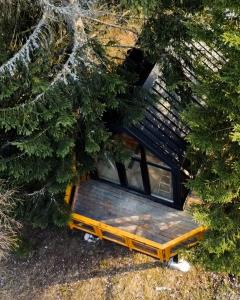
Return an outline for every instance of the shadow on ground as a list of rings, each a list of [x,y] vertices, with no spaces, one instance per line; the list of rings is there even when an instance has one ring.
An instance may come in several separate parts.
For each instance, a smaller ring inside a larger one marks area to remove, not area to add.
[[[162,299],[226,299],[239,299],[240,293],[238,283],[233,286],[226,275],[203,272],[194,269],[186,274],[164,268],[159,261],[142,254],[130,251],[125,248],[106,241],[100,241],[96,243],[90,243],[83,241],[81,233],[70,234],[65,230],[61,231],[52,229],[44,231],[32,231],[30,237],[33,247],[30,257],[21,258],[14,255],[0,265],[0,300],[13,299],[17,300],[59,299],[101,300]]]

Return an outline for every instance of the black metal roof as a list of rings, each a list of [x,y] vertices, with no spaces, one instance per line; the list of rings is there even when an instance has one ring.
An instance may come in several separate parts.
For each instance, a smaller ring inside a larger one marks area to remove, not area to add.
[[[156,103],[149,102],[143,119],[135,125],[125,128],[125,131],[136,138],[147,148],[162,160],[173,168],[179,168],[182,164],[185,157],[186,143],[184,139],[189,131],[186,125],[180,119],[178,107],[179,105],[177,97],[169,93],[165,88],[164,82],[159,76],[153,83],[151,89],[153,93],[157,95],[158,99]]]
[[[167,164],[174,169],[181,169],[185,160],[186,144],[185,136],[189,133],[189,128],[182,121],[180,115],[182,100],[179,94],[168,90],[159,66],[155,65],[150,74],[147,78],[143,86],[148,89],[157,96],[157,100],[154,104],[149,101],[143,119],[135,125],[130,126],[123,129],[129,134],[137,139],[142,144]],[[218,69],[223,61],[223,57],[219,53],[203,44],[198,42],[190,44],[186,44],[186,53],[192,60],[197,59],[201,54],[202,63],[208,68],[214,71]],[[185,76],[188,80],[196,83],[198,81],[193,70],[187,65],[183,59],[178,58],[184,72]],[[204,105],[202,100],[197,99],[194,95],[189,95],[190,99],[189,100],[196,103],[196,105]]]

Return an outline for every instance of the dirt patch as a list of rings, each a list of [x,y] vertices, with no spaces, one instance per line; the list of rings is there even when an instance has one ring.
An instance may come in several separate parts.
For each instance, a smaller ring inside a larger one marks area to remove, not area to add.
[[[143,19],[139,18],[131,17],[125,12],[125,17],[119,19],[117,16],[111,15],[106,16],[101,18],[100,22],[94,25],[91,36],[97,38],[98,40],[104,48],[109,59],[118,65],[123,63],[127,55],[127,51],[135,46],[142,28],[143,24]]]
[[[15,255],[10,256],[7,261],[0,263],[0,300],[21,299],[27,300],[50,299],[110,300],[155,299],[227,299],[240,300],[240,284],[235,280],[230,281],[228,275],[206,272],[193,268],[190,272],[185,274],[178,271],[163,268],[159,261],[144,255],[135,252],[131,252],[123,247],[104,241],[100,241],[95,244],[84,242],[79,234],[69,235],[66,231],[48,230],[40,232],[32,232],[31,237],[33,249],[29,258],[20,258]]]

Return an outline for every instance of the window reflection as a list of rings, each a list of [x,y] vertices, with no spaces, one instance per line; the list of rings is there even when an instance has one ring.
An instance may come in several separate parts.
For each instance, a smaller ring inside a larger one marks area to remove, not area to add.
[[[147,150],[146,151],[146,161],[152,163],[156,164],[160,166],[162,166],[166,168],[169,168],[169,166],[163,162],[157,157],[153,154]]]
[[[127,180],[129,188],[130,187],[132,187],[142,191],[144,190],[142,178],[140,163],[139,161],[131,159],[130,163],[129,163],[125,165],[126,169]]]
[[[115,183],[120,184],[118,173],[115,163],[109,159],[108,161],[104,161],[102,160],[98,161],[97,166],[97,170],[99,178],[104,179],[111,182]]]
[[[157,197],[161,197],[170,201],[173,201],[172,181],[172,176],[170,171],[149,165],[148,166],[149,173],[149,177],[151,188],[151,193],[152,195]]]
[[[148,150],[144,149],[136,140],[126,135],[125,135],[123,141],[126,147],[130,152],[131,159],[119,165],[118,170],[114,161],[108,160],[109,161],[101,160],[97,163],[97,170],[99,178],[118,184],[120,184],[125,187],[131,188],[149,195],[163,199],[170,202],[173,202],[173,194],[172,177],[171,168]],[[142,170],[147,173],[142,175]],[[119,179],[119,175],[121,179],[121,183]]]

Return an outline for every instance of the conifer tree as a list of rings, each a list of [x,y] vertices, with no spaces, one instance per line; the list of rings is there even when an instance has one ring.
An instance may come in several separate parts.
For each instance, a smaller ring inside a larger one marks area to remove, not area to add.
[[[194,38],[200,35],[209,43],[218,45],[225,62],[219,70],[214,72],[210,70],[200,69],[201,81],[195,88],[196,94],[203,98],[206,104],[204,108],[190,106],[184,113],[184,118],[191,128],[191,134],[187,137],[190,144],[189,155],[193,163],[193,167],[197,174],[194,180],[190,181],[189,185],[203,200],[203,205],[195,208],[194,215],[197,220],[205,225],[208,229],[205,240],[195,255],[198,261],[211,269],[224,271],[234,274],[240,274],[240,156],[240,141],[239,137],[240,121],[239,115],[240,105],[240,95],[239,91],[240,77],[240,5],[235,1],[205,1],[205,8],[199,14],[198,18],[203,18],[207,10],[208,18],[200,25],[195,25],[193,30]]]
[[[57,1],[40,0],[33,3],[28,0],[19,0],[15,2],[0,2],[0,23],[3,30],[0,63],[0,133],[1,137],[0,156],[0,176],[15,186],[19,187],[25,200],[17,211],[19,216],[30,221],[36,226],[44,227],[51,223],[65,226],[66,218],[62,216],[65,211],[63,204],[63,194],[67,183],[73,181],[73,160],[78,175],[85,175],[94,169],[94,163],[98,156],[112,146],[111,134],[105,123],[105,113],[110,110],[120,113],[130,106],[132,113],[128,116],[131,121],[132,116],[141,109],[141,102],[135,109],[137,98],[133,95],[130,103],[127,96],[122,96],[130,90],[131,82],[124,79],[113,63],[109,61],[102,47],[96,39],[91,37],[92,32],[97,30],[95,25],[102,22],[100,18],[103,13],[102,6],[99,14],[97,2],[75,1],[67,1],[63,5]],[[119,27],[113,23],[108,25]]]
[[[144,29],[141,39],[142,44],[152,59],[162,64],[162,68],[169,90],[181,96],[182,102],[183,118],[191,130],[187,138],[189,143],[188,158],[191,162],[191,172],[194,177],[188,182],[188,186],[202,199],[202,204],[195,207],[193,213],[196,220],[208,228],[205,238],[198,248],[193,250],[193,254],[196,260],[212,270],[224,271],[234,274],[240,274],[240,145],[240,120],[239,116],[240,104],[239,84],[240,66],[240,6],[238,1],[211,1],[207,0],[197,1],[153,1],[147,3],[143,1],[132,1],[138,8],[143,6],[147,19],[147,24]],[[198,99],[198,104],[191,100]]]

